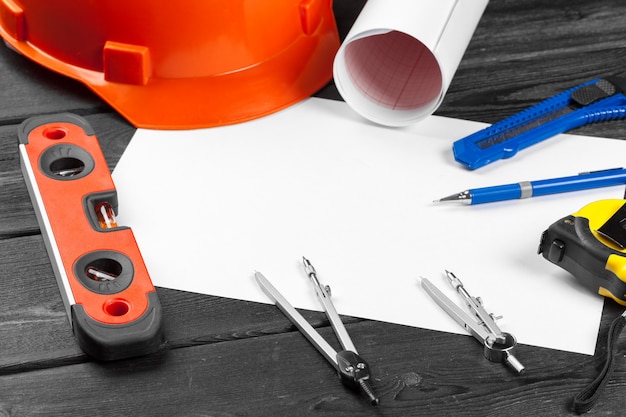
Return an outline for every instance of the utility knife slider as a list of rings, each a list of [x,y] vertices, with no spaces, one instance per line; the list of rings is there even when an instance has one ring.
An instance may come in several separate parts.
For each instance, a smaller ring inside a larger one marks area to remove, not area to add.
[[[626,72],[619,75],[595,79],[569,89],[499,122],[454,142],[452,147],[455,160],[470,169],[476,169],[498,160],[512,157],[519,151],[553,136],[588,124],[612,120],[622,119],[626,117]]]
[[[574,214],[565,217],[552,224],[542,235],[538,251],[544,258],[569,272],[590,290],[626,306],[626,200],[613,199],[596,201],[587,205]]]

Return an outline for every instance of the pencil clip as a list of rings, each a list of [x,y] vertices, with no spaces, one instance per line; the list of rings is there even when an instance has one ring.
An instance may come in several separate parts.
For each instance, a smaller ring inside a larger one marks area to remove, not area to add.
[[[424,289],[440,307],[484,346],[483,352],[485,357],[490,361],[504,363],[510,367],[519,374],[523,372],[525,368],[514,355],[517,343],[516,339],[512,334],[503,332],[495,322],[496,317],[485,310],[479,297],[473,297],[466,291],[462,283],[453,273],[446,270],[446,276],[449,282],[462,297],[473,316],[469,315],[454,303],[426,278],[422,278],[421,285]]]

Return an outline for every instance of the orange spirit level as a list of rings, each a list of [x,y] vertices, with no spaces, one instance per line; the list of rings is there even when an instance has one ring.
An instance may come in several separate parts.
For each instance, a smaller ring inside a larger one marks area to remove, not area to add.
[[[115,216],[118,204],[116,190],[96,136],[87,121],[72,113],[26,119],[19,128],[19,146],[22,169],[74,334],[81,348],[88,354],[98,359],[111,360],[140,355],[155,350],[162,342],[161,306],[131,229],[118,225]]]

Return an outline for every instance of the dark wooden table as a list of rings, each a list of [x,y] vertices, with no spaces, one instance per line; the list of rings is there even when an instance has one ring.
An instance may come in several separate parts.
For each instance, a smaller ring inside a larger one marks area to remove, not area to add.
[[[347,327],[361,353],[372,365],[374,387],[382,399],[377,409],[342,386],[328,364],[274,306],[157,288],[164,310],[166,342],[160,352],[143,357],[108,363],[96,362],[81,352],[73,337],[19,166],[16,131],[19,123],[30,116],[68,111],[84,116],[95,129],[112,170],[135,132],[133,127],[81,84],[53,73],[3,47],[0,56],[0,416],[288,416],[311,415],[345,416],[522,415],[571,415],[571,398],[593,378],[601,365],[600,358],[523,345],[519,346],[518,355],[528,369],[521,377],[506,368],[483,359],[480,347],[474,338],[347,317]],[[626,3],[620,0],[491,0],[440,109],[438,115],[488,122],[496,121],[556,93],[591,78],[626,71]],[[589,415],[623,415],[626,404],[626,362],[621,355],[604,395]],[[334,8],[343,37],[364,3],[360,0],[335,0]],[[626,121],[584,127],[575,133],[626,139]],[[623,309],[606,301],[596,353],[603,351],[608,325]],[[323,314],[316,312],[303,313],[327,338],[334,336]],[[332,83],[317,96],[340,99]],[[542,309],[530,299],[529,308]],[[623,338],[618,347],[624,352]]]

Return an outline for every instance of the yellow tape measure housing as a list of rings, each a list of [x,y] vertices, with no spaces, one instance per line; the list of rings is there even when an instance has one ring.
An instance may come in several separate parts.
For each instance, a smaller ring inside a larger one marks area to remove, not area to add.
[[[601,295],[612,299],[622,305],[626,305],[626,199],[598,200],[585,206],[575,213],[565,217],[554,223],[542,234],[538,252],[551,262],[573,274],[584,286]]]

